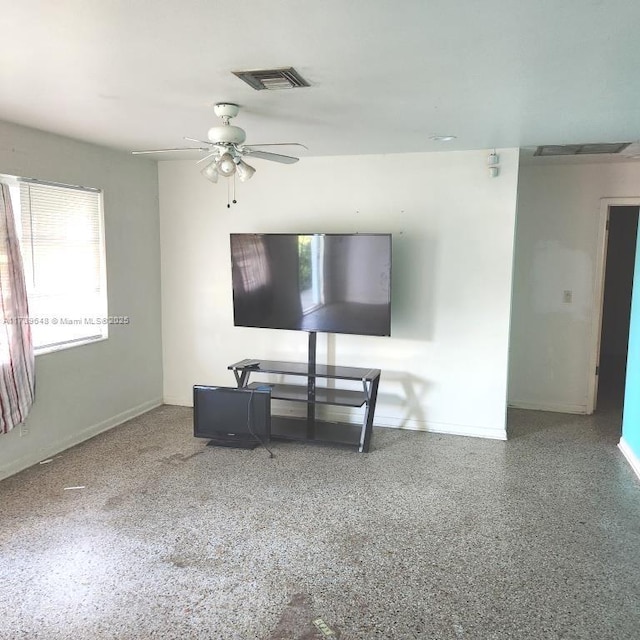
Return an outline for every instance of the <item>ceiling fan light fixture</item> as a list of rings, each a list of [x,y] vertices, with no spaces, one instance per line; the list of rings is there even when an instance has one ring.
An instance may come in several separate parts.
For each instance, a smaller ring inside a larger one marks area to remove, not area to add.
[[[206,178],[213,183],[217,183],[219,176],[218,172],[216,168],[216,161],[214,160],[203,168],[200,173]]]
[[[224,177],[229,177],[235,173],[236,169],[236,164],[232,156],[228,153],[224,153],[216,163],[215,166],[217,172]]]
[[[208,131],[208,140],[202,140],[197,138],[185,137],[187,141],[200,145],[195,147],[133,151],[134,154],[160,153],[178,151],[199,151],[207,154],[196,162],[197,166],[208,162],[200,171],[203,176],[213,183],[218,183],[220,175],[227,178],[233,176],[237,173],[240,181],[244,182],[250,179],[255,173],[255,168],[245,163],[242,158],[247,156],[284,164],[292,164],[298,162],[299,158],[263,150],[260,147],[293,146],[300,146],[307,149],[305,145],[298,143],[267,143],[244,146],[246,135],[244,130],[230,124],[230,120],[238,115],[240,107],[234,103],[222,102],[214,104],[214,113],[222,120],[222,125],[211,127]],[[276,84],[279,78],[266,78]]]
[[[248,164],[241,159],[237,164],[236,171],[239,178],[241,182],[245,182],[251,178],[255,173],[255,168]]]

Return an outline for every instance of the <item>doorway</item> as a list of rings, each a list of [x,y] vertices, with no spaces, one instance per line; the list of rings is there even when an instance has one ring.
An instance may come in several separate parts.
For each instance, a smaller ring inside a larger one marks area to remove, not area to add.
[[[608,224],[603,289],[603,298],[601,320],[598,378],[596,406],[598,411],[613,410],[621,410],[623,405],[627,361],[631,300],[640,207],[636,205],[614,205],[608,207]]]

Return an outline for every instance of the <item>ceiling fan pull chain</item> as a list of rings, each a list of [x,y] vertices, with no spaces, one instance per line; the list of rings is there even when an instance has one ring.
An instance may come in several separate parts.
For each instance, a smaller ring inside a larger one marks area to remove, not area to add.
[[[235,178],[235,172],[231,179],[227,179],[227,192],[228,190],[227,199],[227,208],[231,208],[231,203],[235,204],[238,202],[235,198],[235,185],[236,187]]]

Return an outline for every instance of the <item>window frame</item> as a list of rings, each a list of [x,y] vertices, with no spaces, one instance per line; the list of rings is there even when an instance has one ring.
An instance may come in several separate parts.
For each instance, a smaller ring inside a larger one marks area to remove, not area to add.
[[[105,234],[104,191],[101,189],[19,176],[0,174],[0,179],[9,184],[11,192],[14,210],[17,214],[17,226],[21,251],[23,259],[25,255],[22,233],[22,200],[20,194],[22,184],[32,184],[93,193],[98,195],[98,203],[99,213],[97,226],[99,235],[98,252],[98,257],[100,264],[99,284],[104,311],[104,315],[97,324],[91,324],[96,335],[63,340],[34,347],[34,356],[43,355],[107,340],[109,336],[108,309],[109,305],[107,283],[106,240]],[[27,295],[29,300],[29,287],[27,287]]]

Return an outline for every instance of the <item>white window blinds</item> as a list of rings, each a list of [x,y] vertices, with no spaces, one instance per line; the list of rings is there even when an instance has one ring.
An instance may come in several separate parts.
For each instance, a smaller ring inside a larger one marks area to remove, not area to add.
[[[107,325],[102,322],[107,315],[107,306],[102,205],[102,194],[98,191],[23,180],[20,184],[22,247],[26,283],[29,302],[29,314],[35,348],[43,350],[106,337]]]

